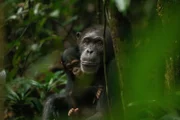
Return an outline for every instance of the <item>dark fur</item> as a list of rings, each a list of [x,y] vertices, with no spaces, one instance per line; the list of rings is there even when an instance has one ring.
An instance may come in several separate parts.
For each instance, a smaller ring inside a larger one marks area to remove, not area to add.
[[[114,53],[113,48],[112,41],[109,29],[107,28],[105,34],[106,32],[105,41],[104,38],[104,30],[103,26],[93,26],[93,27],[86,29],[82,34],[78,36],[79,42],[79,46],[74,48],[69,48],[69,53],[68,50],[65,51],[63,57],[62,55],[62,60],[68,79],[68,83],[67,83],[65,95],[54,95],[48,99],[45,105],[44,110],[43,120],[49,120],[50,116],[54,116],[48,114],[57,113],[52,111],[61,111],[57,107],[54,101],[58,100],[61,101],[65,101],[68,103],[66,103],[69,108],[79,108],[80,113],[79,111],[80,118],[78,119],[95,120],[102,120],[104,115],[108,111],[107,102],[106,90],[104,74],[103,55],[103,44],[100,43],[98,39],[96,40],[96,37],[102,38],[103,43],[105,43],[106,51],[105,50],[106,56],[106,67],[108,68],[110,63],[114,58]],[[86,73],[86,71],[84,71],[78,76],[74,74],[73,75],[72,69],[70,70],[67,68],[66,63],[69,59],[66,56],[75,57],[75,59],[82,59],[79,66],[82,66],[82,60],[86,63],[98,64],[98,68],[94,67],[89,68],[91,69],[87,69],[85,70],[90,70],[90,73]],[[83,80],[89,81],[90,82],[83,86],[76,82]],[[90,38],[88,42],[83,43],[83,38],[89,35]],[[97,99],[96,95],[99,88],[103,89],[102,90],[101,94]],[[90,47],[89,48],[89,49],[84,50],[84,44],[86,48]],[[92,54],[91,54],[90,50],[93,50]],[[91,46],[93,46],[93,49],[91,49]],[[67,112],[67,109],[63,110]],[[89,44],[92,43],[92,45]],[[97,71],[92,71],[95,70]],[[97,41],[97,45],[96,42]]]
[[[79,74],[75,74],[73,71],[73,68],[68,69],[66,65],[67,63],[71,62],[76,59],[76,60],[78,59],[79,60],[80,55],[78,55],[79,51],[76,47],[72,47],[72,48],[67,49],[64,53],[62,57],[63,64],[65,69],[66,74],[67,72],[68,82],[66,88],[67,101],[68,101],[69,108],[79,108],[78,116],[77,114],[75,117],[77,117],[80,119],[84,119],[89,117],[96,113],[96,108],[98,99],[96,96],[96,94],[100,87],[102,90],[102,86],[98,83],[98,77],[88,78],[88,76],[83,73],[81,72],[83,71],[78,71],[80,72]],[[86,85],[84,84],[78,84],[79,80],[81,82],[85,81],[83,80],[89,81]],[[78,65],[77,63],[75,66],[72,66],[80,69],[80,61]],[[73,118],[75,116],[70,116]],[[75,51],[76,53],[76,54],[74,53]],[[67,57],[70,56],[72,57]]]

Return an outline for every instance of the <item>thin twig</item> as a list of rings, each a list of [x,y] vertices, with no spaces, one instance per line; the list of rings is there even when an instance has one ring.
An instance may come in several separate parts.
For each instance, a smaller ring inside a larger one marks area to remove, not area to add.
[[[102,24],[102,15],[101,17],[102,13],[102,5],[101,1],[103,0],[97,0],[96,11],[97,9],[96,15],[97,13],[97,22],[98,24]]]
[[[104,45],[103,43],[104,47],[104,55],[103,60],[104,64],[103,62],[104,66],[104,75],[106,86],[105,85],[106,89],[107,101],[108,107],[108,111],[109,115],[108,118],[109,116],[111,120],[112,118],[111,112],[113,111],[111,111],[110,102],[109,94],[108,89],[108,84],[107,75],[106,60],[106,48],[107,50],[106,45],[106,28],[107,24],[106,15],[106,6],[107,2],[108,1],[104,0],[104,9],[103,7],[104,15],[104,31],[103,35],[104,39]]]

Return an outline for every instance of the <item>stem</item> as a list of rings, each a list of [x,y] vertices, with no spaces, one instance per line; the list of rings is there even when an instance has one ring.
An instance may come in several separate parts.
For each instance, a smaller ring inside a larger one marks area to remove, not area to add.
[[[112,112],[110,105],[110,101],[108,89],[108,84],[107,75],[106,60],[106,27],[107,23],[106,16],[106,2],[108,1],[105,0],[104,3],[104,9],[103,7],[104,15],[104,31],[103,35],[104,39],[104,45],[103,43],[104,51],[103,59],[104,69],[104,75],[106,91],[107,98],[108,110],[109,116],[107,116],[111,119],[109,120],[112,120],[112,116],[111,112]]]

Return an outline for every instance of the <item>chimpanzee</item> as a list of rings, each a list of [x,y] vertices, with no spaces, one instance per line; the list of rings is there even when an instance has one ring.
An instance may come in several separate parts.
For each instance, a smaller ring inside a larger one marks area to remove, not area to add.
[[[64,51],[63,55],[62,56],[62,63],[63,65],[68,78],[68,82],[66,88],[66,92],[68,104],[71,109],[69,110],[68,115],[68,116],[80,118],[79,119],[85,118],[89,116],[92,116],[96,111],[97,102],[99,98],[103,88],[99,81],[98,83],[97,80],[98,77],[97,77],[83,73],[80,68],[80,57],[78,47],[73,47]]]
[[[76,47],[71,47],[65,50],[62,55],[61,60],[62,64],[64,67],[65,72],[67,75],[68,79],[66,87],[66,93],[64,94],[60,94],[52,95],[48,100],[45,105],[44,110],[43,120],[54,118],[57,118],[58,116],[54,111],[56,111],[60,113],[60,114],[64,113],[70,117],[73,118],[82,119],[93,115],[96,111],[97,102],[101,94],[102,90],[102,86],[99,84],[95,83],[95,77],[92,77],[88,75],[83,74],[81,70],[80,69],[80,57],[79,53],[78,46],[74,46]],[[62,107],[59,106],[63,105],[63,111],[65,112],[62,112]],[[66,114],[67,108],[69,108],[69,110]],[[59,117],[62,118],[61,114]],[[51,108],[51,110],[46,109]],[[60,103],[60,102],[64,104],[60,104]],[[49,112],[49,111],[51,111],[53,112]]]
[[[54,94],[49,97],[44,106],[44,108],[42,118],[44,120],[51,120],[61,118],[66,120],[68,116],[67,117],[68,113],[70,100],[66,99],[68,98],[68,94],[67,93],[71,90],[70,86],[71,88],[73,84],[73,81],[76,77],[77,75],[77,78],[80,72],[79,62],[79,55],[80,57],[78,50],[79,52],[78,47],[71,47],[67,49],[66,49],[61,56],[61,59],[59,63],[61,62],[61,65],[58,64],[58,67],[56,66],[51,67],[50,71],[54,72],[55,71],[62,70],[63,67],[64,69],[64,70],[67,75],[68,79],[66,87],[66,92],[64,93],[58,94]],[[59,67],[60,66],[62,67]]]
[[[58,107],[58,103],[64,103],[65,100],[70,108],[68,112],[68,116],[72,116],[74,118],[85,120],[100,120],[104,119],[104,113],[108,111],[107,102],[107,98],[105,81],[104,72],[104,45],[106,49],[105,54],[106,63],[105,64],[107,68],[105,72],[112,70],[110,65],[114,58],[114,54],[111,36],[110,31],[108,28],[104,31],[104,27],[100,25],[96,25],[87,29],[83,32],[78,34],[78,41],[79,43],[77,47],[71,48],[63,52],[62,61],[68,78],[68,82],[66,88],[66,92],[61,95],[54,95],[47,100],[43,113],[43,120],[50,120],[49,114],[53,113],[54,110],[59,109],[63,109]],[[67,106],[63,107],[68,109]],[[104,33],[105,32],[105,40],[104,37]],[[108,80],[110,78],[107,76]],[[57,103],[58,99],[60,101]],[[79,68],[80,65],[80,70]]]

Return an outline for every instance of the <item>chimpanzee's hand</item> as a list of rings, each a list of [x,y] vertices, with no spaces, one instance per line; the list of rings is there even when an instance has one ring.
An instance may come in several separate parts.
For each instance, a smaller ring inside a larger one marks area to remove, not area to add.
[[[75,117],[75,118],[79,116],[79,108],[71,108],[68,112],[68,116],[71,117]]]

